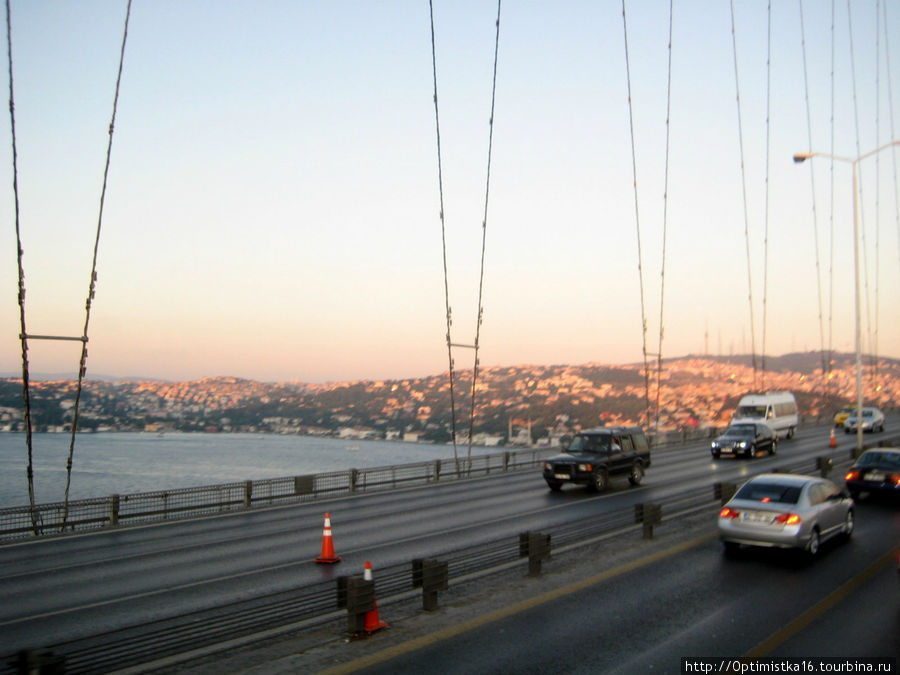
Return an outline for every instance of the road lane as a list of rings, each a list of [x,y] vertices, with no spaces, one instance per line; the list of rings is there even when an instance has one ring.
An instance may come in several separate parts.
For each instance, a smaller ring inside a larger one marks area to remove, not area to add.
[[[40,634],[42,641],[57,642],[95,630],[107,630],[288,589],[345,574],[359,574],[368,559],[378,568],[510,536],[525,530],[545,530],[586,517],[603,518],[605,514],[688,489],[706,491],[717,481],[739,481],[753,474],[805,458],[810,463],[818,455],[834,456],[836,462],[849,456],[850,440],[834,450],[827,448],[828,427],[801,430],[793,441],[784,441],[777,456],[749,461],[711,461],[707,443],[657,450],[642,487],[631,489],[623,479],[615,482],[611,490],[598,495],[579,487],[568,487],[558,494],[548,490],[538,472],[533,471],[244,512],[191,521],[184,521],[0,546],[0,649],[7,651]],[[320,551],[324,511],[331,513],[336,551],[345,560],[335,567],[324,567],[311,562]]]
[[[674,555],[654,558],[644,565],[607,578],[603,575],[587,588],[579,583],[545,596],[543,600],[519,603],[510,613],[498,609],[486,622],[482,618],[336,666],[332,672],[392,673],[429,671],[447,673],[555,672],[588,673],[680,672],[681,657],[736,658],[751,652],[806,615],[833,592],[841,597],[805,628],[771,648],[756,652],[756,656],[870,656],[893,657],[898,656],[897,607],[899,591],[893,563],[900,547],[900,513],[895,509],[862,504],[856,532],[850,542],[830,544],[813,563],[779,551],[749,552],[735,560],[723,556],[716,537],[708,537]]]

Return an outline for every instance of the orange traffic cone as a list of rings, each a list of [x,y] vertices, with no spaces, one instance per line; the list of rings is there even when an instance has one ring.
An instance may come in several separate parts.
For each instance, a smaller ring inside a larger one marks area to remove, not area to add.
[[[330,518],[330,514],[326,513],[324,519],[324,525],[321,555],[314,560],[318,563],[336,563],[341,561],[341,557],[335,555],[332,534]]]
[[[373,591],[373,609],[365,614],[364,629],[366,633],[372,633],[378,630],[389,627],[389,624],[380,620],[377,607],[377,600]],[[364,580],[369,581],[373,580],[371,564],[369,561],[365,562]]]
[[[834,428],[832,426],[830,433],[829,448],[833,448],[837,447],[837,444],[835,432]]]

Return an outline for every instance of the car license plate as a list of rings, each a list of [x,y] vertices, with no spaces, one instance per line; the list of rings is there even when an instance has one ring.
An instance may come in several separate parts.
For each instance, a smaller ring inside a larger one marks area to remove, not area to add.
[[[745,512],[742,514],[744,522],[757,523],[770,523],[772,520],[772,515],[764,512]]]
[[[570,476],[567,474],[556,473],[558,474],[555,474],[555,478],[565,480],[569,479]]]
[[[871,481],[879,482],[883,482],[885,478],[885,474],[881,472],[870,472],[865,475],[865,479]]]

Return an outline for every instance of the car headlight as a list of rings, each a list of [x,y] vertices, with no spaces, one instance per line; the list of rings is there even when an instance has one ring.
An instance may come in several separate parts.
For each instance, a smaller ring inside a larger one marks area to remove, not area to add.
[[[742,449],[746,449],[748,447],[748,443],[745,441],[741,441],[738,445],[738,447]]]
[[[719,448],[719,446],[718,442],[714,441],[712,442],[711,443],[711,449],[713,449],[714,450]]]
[[[593,468],[591,464],[579,464],[577,468],[579,470],[577,471],[586,472],[592,472]]]

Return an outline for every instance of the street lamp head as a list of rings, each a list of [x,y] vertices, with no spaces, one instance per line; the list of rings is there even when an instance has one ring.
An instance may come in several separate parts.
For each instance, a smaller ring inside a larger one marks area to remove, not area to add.
[[[793,156],[793,161],[796,163],[801,163],[810,158],[814,156],[814,153],[810,152],[806,152],[802,153],[795,153]]]

